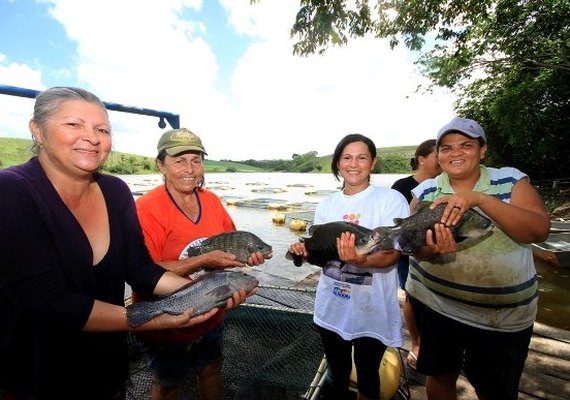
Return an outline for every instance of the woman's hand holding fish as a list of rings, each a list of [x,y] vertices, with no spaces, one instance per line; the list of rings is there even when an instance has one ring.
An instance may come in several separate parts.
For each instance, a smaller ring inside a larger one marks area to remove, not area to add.
[[[436,224],[433,230],[429,229],[426,233],[426,245],[434,255],[437,254],[442,254],[455,252],[457,249],[457,244],[454,238],[450,228],[442,224]]]
[[[470,191],[463,191],[455,193],[454,195],[441,197],[433,202],[430,207],[432,209],[436,208],[439,204],[446,203],[448,204],[442,215],[441,223],[447,226],[453,226],[459,223],[464,213],[469,209],[480,205],[482,193],[469,190]]]
[[[308,255],[307,250],[306,252],[305,244],[301,242],[297,242],[292,244],[288,247],[288,251],[294,255],[303,256],[305,259]]]
[[[155,317],[151,320],[137,327],[134,331],[142,331],[157,330],[190,327],[204,322],[216,314],[219,308],[213,308],[207,312],[198,316],[192,317],[192,310],[190,309],[179,315],[174,315],[166,313],[161,314]]]
[[[340,237],[336,239],[337,249],[339,256],[341,261],[355,265],[360,265],[365,263],[367,258],[367,254],[358,254],[355,247],[356,237],[354,233],[347,232],[343,232]]]
[[[272,253],[269,253],[269,254],[265,256],[260,252],[254,252],[253,254],[252,252],[248,258],[247,263],[248,266],[256,266],[262,264],[263,264],[266,259],[270,259],[272,257]]]
[[[213,269],[222,269],[238,267],[243,266],[243,263],[237,260],[235,255],[231,253],[220,250],[214,250],[202,255],[208,259],[204,264]]]
[[[226,309],[229,309],[236,308],[241,304],[245,302],[247,298],[256,293],[256,288],[255,288],[251,291],[246,293],[246,291],[242,289],[238,291],[234,292],[233,296],[228,299],[226,303]]]

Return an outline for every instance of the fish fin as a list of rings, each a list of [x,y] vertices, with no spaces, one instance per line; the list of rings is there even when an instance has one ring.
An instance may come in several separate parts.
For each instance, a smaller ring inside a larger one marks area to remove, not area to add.
[[[300,267],[303,263],[303,256],[301,255],[297,255],[289,251],[286,252],[285,258],[289,260],[292,260],[294,265],[297,267]]]
[[[412,256],[418,249],[419,247],[410,243],[405,243],[407,244],[401,245],[401,253],[404,255]]]
[[[224,301],[230,296],[232,295],[234,291],[232,287],[228,284],[227,284],[215,288],[206,294],[209,295],[207,296],[211,295],[215,297],[225,298]]]
[[[186,252],[188,257],[190,257],[200,255],[200,247],[194,247],[190,246],[192,247],[188,247],[187,252]]]
[[[429,207],[429,206],[434,202],[430,201],[423,200],[417,204],[414,210],[414,213],[417,213],[424,209]]]
[[[308,231],[309,235],[313,235],[315,232],[323,224],[314,224],[310,226]]]

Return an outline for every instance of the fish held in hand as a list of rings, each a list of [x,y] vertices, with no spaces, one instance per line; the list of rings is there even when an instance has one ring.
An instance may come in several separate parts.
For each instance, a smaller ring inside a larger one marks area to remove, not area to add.
[[[340,259],[336,243],[336,239],[340,237],[343,232],[349,232],[355,234],[355,249],[358,254],[366,254],[372,251],[378,243],[378,236],[372,230],[356,224],[344,221],[337,221],[323,224],[312,225],[309,229],[309,234],[312,236],[300,238],[300,241],[304,243],[308,255],[306,261],[310,264],[323,267],[329,261]],[[293,260],[294,265],[299,267],[303,264],[304,260],[302,255],[296,255],[289,251],[286,254],[286,259]]]
[[[252,276],[241,272],[221,270],[207,273],[202,275],[197,279],[184,286],[171,294],[153,301],[148,301],[131,304],[126,308],[128,324],[132,327],[136,327],[149,321],[159,315],[166,313],[174,315],[179,315],[192,308],[192,316],[197,316],[205,313],[214,308],[223,306],[230,297],[238,290],[243,289],[246,293],[251,291],[258,286],[259,282]]]
[[[266,258],[270,258],[272,253],[272,247],[256,235],[250,232],[237,230],[239,231],[226,232],[203,239],[199,244],[189,246],[186,253],[188,257],[204,254],[215,250],[219,250],[236,255],[236,260],[245,264],[252,253],[259,252]]]
[[[433,229],[435,224],[440,223],[444,211],[448,203],[443,203],[433,209],[430,209],[431,202],[423,202],[418,205],[415,213],[405,219],[394,219],[395,226],[379,227],[373,230],[380,238],[380,243],[378,248],[384,250],[393,249],[396,241],[402,250],[402,254],[411,255],[417,251],[420,247],[426,244],[426,230]],[[450,227],[455,240],[458,244],[471,239],[475,239],[480,238],[486,235],[492,230],[493,226],[492,220],[476,210],[471,208],[464,213],[458,224]]]

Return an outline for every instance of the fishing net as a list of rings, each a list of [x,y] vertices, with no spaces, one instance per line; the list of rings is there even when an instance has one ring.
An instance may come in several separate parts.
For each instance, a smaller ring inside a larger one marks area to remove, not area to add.
[[[224,337],[223,399],[264,400],[303,399],[309,389],[323,357],[323,351],[319,336],[312,321],[315,292],[314,288],[306,289],[285,288],[270,286],[259,286],[256,294],[248,299],[247,303],[227,313]],[[146,368],[145,360],[138,350],[134,340],[131,347],[131,375],[128,383],[127,398],[133,400],[150,399],[151,377]],[[195,383],[195,376],[191,376],[183,385],[179,399],[199,399]]]
[[[326,360],[322,357],[324,353],[319,335],[313,323],[315,288],[297,288],[260,285],[255,295],[247,299],[247,303],[226,313],[226,328],[224,334],[224,361],[222,374],[223,384],[222,400],[296,400],[300,399],[313,400],[327,398]],[[136,341],[132,340],[131,347],[131,372],[127,390],[127,399],[132,400],[150,399],[151,383],[151,376],[146,368],[146,362],[136,345]],[[392,349],[392,358],[383,360],[383,364],[389,361],[395,364],[384,372],[394,374],[396,392],[391,400],[403,400],[411,398],[406,375],[399,376],[403,363],[399,350]],[[199,399],[199,395],[196,389],[196,378],[193,374],[183,383],[178,400]]]

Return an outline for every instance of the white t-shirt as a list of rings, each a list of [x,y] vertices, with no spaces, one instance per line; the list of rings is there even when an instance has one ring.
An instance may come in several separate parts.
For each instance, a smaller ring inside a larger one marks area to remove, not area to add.
[[[346,341],[361,337],[373,337],[392,347],[401,347],[403,343],[402,336],[402,321],[397,293],[398,287],[397,264],[387,268],[363,268],[349,264],[342,265],[337,261],[332,261],[323,269],[316,292],[314,321],[317,325],[337,333]],[[336,221],[345,221],[354,223],[370,229],[380,226],[393,226],[393,218],[404,218],[409,216],[409,206],[404,196],[395,190],[371,185],[363,191],[354,195],[346,195],[340,192],[327,197],[317,206],[314,223],[319,224]]]

